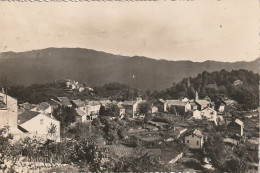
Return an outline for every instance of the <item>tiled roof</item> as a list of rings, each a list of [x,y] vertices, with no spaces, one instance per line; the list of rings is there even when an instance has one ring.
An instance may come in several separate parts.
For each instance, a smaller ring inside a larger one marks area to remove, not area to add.
[[[196,104],[197,103],[200,105],[208,105],[210,102],[206,100],[196,100]]]
[[[83,116],[87,114],[86,113],[79,109],[76,109],[76,111],[79,116]]]
[[[78,99],[79,100],[72,100],[72,101],[77,107],[81,107],[85,106],[84,102]]]
[[[202,132],[200,130],[196,129],[193,131],[193,134],[199,137],[203,137]]]
[[[208,107],[204,108],[201,112],[202,112],[206,110],[210,110],[215,112],[215,110],[213,108]]]
[[[125,101],[121,104],[124,105],[133,105],[137,102],[135,101]]]
[[[66,97],[57,97],[59,101],[60,101],[62,105],[67,106],[71,105],[70,100]]]
[[[115,100],[113,100],[112,103],[113,104],[117,105],[119,102]]]
[[[180,101],[182,100],[166,100],[166,103],[170,105],[180,106],[184,106],[188,103],[184,102]]]
[[[26,111],[20,114],[18,114],[18,124],[22,124],[35,117],[41,113],[38,112],[30,111]]]
[[[100,103],[104,106],[108,104],[109,104],[113,103],[109,100],[101,100]]]
[[[126,109],[121,105],[117,105],[119,109]]]
[[[87,105],[92,105],[92,106],[96,105],[100,105],[100,102],[98,101],[89,101],[87,100],[83,102]]]
[[[227,105],[234,105],[238,103],[234,100],[224,100],[226,101],[222,101]]]
[[[20,106],[28,110],[30,110],[36,107],[34,104],[31,104],[27,102],[20,105]]]

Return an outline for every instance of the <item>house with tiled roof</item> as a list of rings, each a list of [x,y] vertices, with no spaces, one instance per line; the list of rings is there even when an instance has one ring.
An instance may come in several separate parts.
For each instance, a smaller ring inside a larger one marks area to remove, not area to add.
[[[35,107],[29,110],[34,111],[45,114],[51,114],[52,113],[52,109],[51,105],[47,102],[42,102],[42,103],[35,105]]]
[[[25,103],[19,104],[19,109],[23,109],[21,110],[26,111],[27,110],[28,111],[36,107],[36,105],[35,104],[31,104],[27,102]]]
[[[189,101],[175,100],[166,100],[164,108],[165,110],[163,111],[167,112],[169,108],[174,107],[179,107],[183,108],[183,111],[186,112],[191,111],[192,109],[192,107]]]
[[[239,120],[240,119],[236,119],[234,120],[229,123],[228,122],[227,129],[229,136],[233,137],[238,136],[243,136],[244,132],[243,134],[244,130],[244,125],[243,121]]]
[[[203,147],[204,139],[203,141],[204,136],[200,130],[196,129],[195,130],[187,132],[185,135],[184,139],[184,143],[188,145],[190,147],[188,148],[197,149],[201,149]]]
[[[99,110],[100,112],[101,105],[99,101],[92,101],[86,100],[84,101],[86,110],[85,113],[86,111],[87,115],[94,115],[98,116],[99,114]]]
[[[66,107],[72,107],[72,103],[70,101],[67,97],[57,97],[57,101],[63,106]]]
[[[106,109],[110,108],[108,107],[113,103],[109,100],[101,100],[99,101],[102,106]]]
[[[205,117],[208,121],[212,121],[213,122],[217,125],[217,118],[218,116],[217,111],[209,107],[204,108],[201,112],[201,117]]]
[[[212,103],[207,100],[201,99],[199,100],[195,100],[195,105],[196,103],[198,107],[198,111],[199,109],[200,111],[204,109],[209,106],[210,106],[210,103]]]
[[[166,104],[166,101],[162,99],[159,99],[153,102],[154,107],[155,105],[158,109],[158,112],[165,112],[166,108],[165,106],[166,106],[165,102]]]
[[[135,118],[137,117],[138,109],[138,105],[142,103],[144,103],[147,101],[145,100],[141,100],[140,98],[136,101],[125,101],[122,103],[121,104],[125,109],[126,114],[130,115],[131,116],[133,117],[131,118]]]
[[[75,100],[72,100],[71,103],[72,103],[74,107],[78,108],[86,106],[85,105],[85,103],[79,99]]]
[[[32,137],[31,136],[37,137],[38,139],[47,140],[47,139],[52,140],[58,142],[60,141],[60,122],[56,119],[53,116],[44,114],[37,112],[30,111],[26,111],[18,115],[18,129],[19,129],[24,132],[24,135]]]

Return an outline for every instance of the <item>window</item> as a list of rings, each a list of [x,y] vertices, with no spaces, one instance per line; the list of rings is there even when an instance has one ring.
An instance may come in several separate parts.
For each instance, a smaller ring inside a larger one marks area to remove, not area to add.
[[[43,119],[40,119],[40,123],[42,126],[43,123]]]
[[[197,141],[197,145],[199,145],[199,141]]]
[[[187,140],[187,143],[189,143],[189,140]]]

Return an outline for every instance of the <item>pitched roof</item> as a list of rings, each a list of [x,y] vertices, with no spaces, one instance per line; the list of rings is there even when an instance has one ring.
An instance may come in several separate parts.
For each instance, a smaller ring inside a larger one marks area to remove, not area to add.
[[[72,101],[77,107],[81,107],[85,106],[84,102],[78,99],[76,100],[72,100]]]
[[[188,103],[184,102],[180,101],[182,100],[166,100],[166,103],[172,105],[180,106],[184,106]]]
[[[124,105],[133,105],[137,102],[135,101],[125,101],[121,104]]]
[[[101,100],[100,102],[103,106],[109,104],[113,103],[109,100]]]
[[[76,111],[79,116],[83,116],[87,114],[83,111],[79,109],[76,109]]]
[[[196,129],[193,131],[193,134],[199,137],[203,137],[202,132],[200,130]]]
[[[42,114],[38,112],[32,111],[26,111],[20,114],[18,114],[18,125],[20,125],[26,122],[39,115],[43,115],[54,120],[58,121],[56,118],[50,115]]]
[[[87,105],[95,106],[96,105],[100,105],[100,102],[98,101],[90,101],[86,100],[83,102]]]
[[[208,110],[215,111],[213,108],[207,107],[205,108],[200,112],[204,112],[202,111]]]
[[[234,100],[231,100],[230,99],[222,101],[227,105],[234,105],[238,103]]]
[[[206,100],[196,100],[195,102],[200,105],[208,105],[210,102]]]
[[[119,109],[126,109],[121,105],[117,105]]]
[[[67,106],[71,105],[70,100],[66,97],[57,97],[57,98],[61,103],[62,105]]]
[[[28,103],[27,101],[26,103],[20,104],[20,106],[28,110],[30,110],[36,107],[36,105]]]
[[[18,114],[18,123],[19,125],[24,123],[40,114],[39,112],[30,111],[26,111],[20,114]]]
[[[203,136],[202,132],[198,129],[195,129],[195,130],[187,132],[187,134],[186,132],[187,136],[192,135],[192,134],[198,136],[196,137],[201,137],[199,138],[203,137]]]
[[[112,103],[113,104],[117,105],[119,102],[115,100],[113,100]]]

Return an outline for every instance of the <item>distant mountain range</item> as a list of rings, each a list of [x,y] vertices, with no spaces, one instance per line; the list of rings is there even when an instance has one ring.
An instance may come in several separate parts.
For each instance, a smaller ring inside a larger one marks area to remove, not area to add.
[[[28,85],[36,83],[45,83],[57,80],[70,78],[87,84],[90,86],[98,86],[106,83],[117,82],[127,84],[131,87],[143,90],[161,90],[171,86],[173,82],[177,82],[184,78],[184,77],[195,76],[203,71],[209,71],[207,72],[217,71],[224,69],[228,71],[239,69],[246,69],[258,74],[259,62],[259,58],[254,61],[248,62],[244,62],[244,61],[231,63],[227,62],[207,61],[203,62],[181,61],[176,61],[158,60],[137,56],[131,57],[111,54],[93,50],[77,48],[48,48],[46,49],[29,51],[20,53],[8,52],[0,53],[0,86],[4,84],[4,78],[7,76],[10,85]]]

